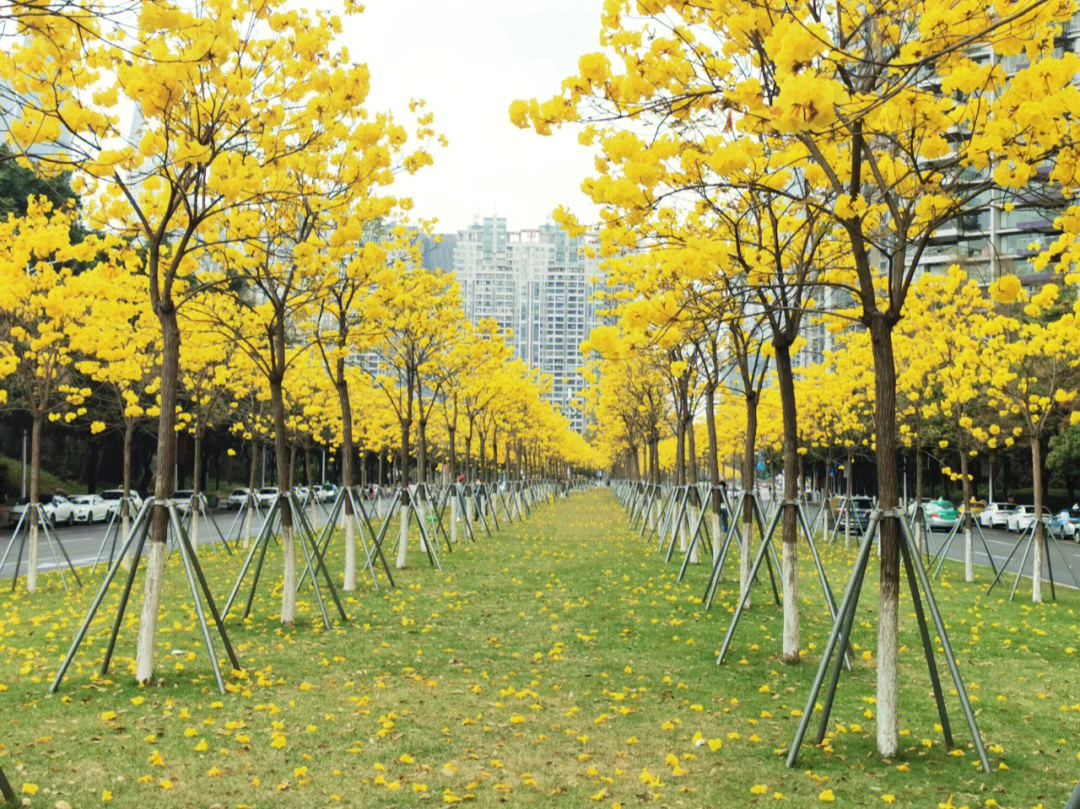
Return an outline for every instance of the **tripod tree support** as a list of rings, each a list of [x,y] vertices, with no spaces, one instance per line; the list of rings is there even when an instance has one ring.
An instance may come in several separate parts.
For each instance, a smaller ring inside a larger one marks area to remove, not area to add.
[[[785,508],[795,508],[798,526],[803,532],[809,546],[822,592],[831,617],[835,622],[837,614],[836,603],[822,563],[811,531],[799,500],[784,500],[773,514],[767,530],[763,533],[757,556],[751,569],[728,630],[722,643],[717,660],[718,666],[723,663],[728,649],[746,605],[749,590],[757,574],[763,559],[768,562],[767,551],[772,544],[773,538]],[[850,666],[847,656],[847,645],[845,644],[844,662]]]
[[[729,524],[728,532],[721,546],[720,553],[714,563],[703,599],[706,610],[710,609],[722,574],[723,568],[733,537],[737,537],[741,547],[746,547],[739,524],[740,519],[732,519]],[[771,549],[775,558],[777,553],[770,543],[761,542],[759,549],[759,554],[751,571],[748,571],[747,582],[755,580],[763,556],[769,574],[771,587],[776,605],[781,604],[770,557],[763,551]],[[750,498],[753,520],[748,527],[752,537],[752,528],[755,521],[763,540],[768,533],[762,509],[756,495],[743,492],[738,501],[734,514],[743,514],[745,499]],[[742,594],[741,604],[745,604],[748,591]],[[780,560],[776,558],[776,566],[780,569]],[[779,509],[773,517],[778,520]],[[751,538],[747,536],[746,543]]]
[[[332,598],[342,622],[348,619],[326,567],[305,512],[300,508],[291,492],[279,493],[273,502],[257,538],[245,558],[236,581],[222,611],[223,618],[228,615],[246,577],[254,557],[259,554],[245,607],[244,618],[249,616],[257,589],[267,549],[272,536],[275,518],[283,502],[287,497],[292,512],[297,518],[295,528],[305,560],[305,575],[310,575],[316,599],[325,628],[329,629],[330,625],[318,579],[320,574]]]
[[[29,522],[36,521],[50,546],[53,557],[65,591],[69,588],[55,550],[59,549],[67,566],[79,587],[83,586],[77,572],[61,540],[50,527],[50,523],[40,503],[33,503],[27,505],[10,539],[7,547],[0,561],[0,569],[6,563],[8,556],[18,540],[18,549],[12,583],[12,591],[15,590],[30,529]]]
[[[363,565],[370,575],[374,589],[378,591],[379,587],[374,562],[376,555],[380,560],[389,582],[392,587],[396,586],[378,540],[378,534],[374,529],[362,498],[356,496],[351,489],[341,488],[330,510],[317,543],[320,555],[325,559],[333,532],[347,500],[352,507],[352,515],[346,515],[346,519],[352,519],[356,534],[360,537],[364,560]],[[297,584],[298,592],[306,580],[309,571],[305,569]],[[375,544],[370,547],[364,531],[365,525],[371,539]]]
[[[1019,564],[1016,577],[1010,593],[1009,600],[1013,600],[1029,556],[1034,548],[1035,554],[1040,552],[1035,536],[1037,522],[1033,522],[1029,529],[1019,536],[1014,546],[997,572],[987,591],[988,595],[1003,577],[1009,564],[1019,547],[1024,543],[1025,549]],[[1056,600],[1055,582],[1051,560],[1051,547],[1055,548],[1070,574],[1076,587],[1080,590],[1080,584],[1066,556],[1057,543],[1049,540],[1055,538],[1051,531],[1046,527],[1048,536],[1044,535],[1044,548],[1052,599]]]
[[[18,806],[18,799],[3,770],[0,766],[0,795],[3,799],[5,804],[12,806]]]
[[[1080,809],[1080,782],[1078,782],[1075,788],[1065,806],[1065,809]]]
[[[196,555],[183,528],[174,501],[156,501],[148,499],[139,513],[119,553],[109,567],[106,575],[48,691],[51,695],[56,692],[85,637],[91,624],[132,545],[135,549],[102,663],[101,674],[107,674],[142,555],[150,530],[150,513],[155,505],[164,506],[168,512],[169,525],[177,541],[197,618],[218,687],[222,694],[226,692],[206,614],[208,610],[233,669],[240,670],[240,666]]]
[[[919,559],[917,547],[902,509],[898,508],[887,511],[875,508],[862,541],[832,630],[829,636],[792,744],[789,748],[786,763],[789,768],[794,766],[832,662],[831,674],[822,702],[821,718],[815,741],[818,745],[824,740],[841,670],[842,655],[832,660],[838,646],[845,649],[849,641],[872,547],[882,521],[886,519],[896,519],[901,534],[900,553],[906,573],[945,743],[950,748],[955,748],[934,654],[934,644],[927,624],[922,601],[924,596],[956,692],[983,771],[989,774],[990,768],[986,752],[964,684],[928,577]]]

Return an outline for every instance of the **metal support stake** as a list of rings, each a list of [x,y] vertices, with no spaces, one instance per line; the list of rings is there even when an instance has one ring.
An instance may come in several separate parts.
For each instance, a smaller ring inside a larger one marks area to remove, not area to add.
[[[348,618],[339,599],[331,577],[326,567],[324,559],[315,542],[314,532],[305,511],[299,510],[303,534],[308,543],[304,547],[308,560],[308,568],[312,577],[312,581],[317,597],[321,604],[321,594],[316,584],[316,577],[318,573],[322,573],[328,589],[342,620],[347,622]],[[317,564],[312,566],[311,561],[313,557]],[[295,496],[290,494],[291,499],[295,504]],[[310,546],[310,553],[307,547]]]
[[[253,580],[256,584],[262,567],[269,541],[269,537],[274,517],[278,508],[278,501],[274,500],[257,536],[244,560],[238,577],[228,597],[222,610],[222,618],[227,617],[257,551],[260,554]],[[245,618],[249,615],[255,592],[255,585],[253,584],[244,613]]]
[[[739,598],[733,618],[721,645],[717,659],[717,665],[722,665],[739,620],[745,608],[751,586],[763,560],[767,560],[769,542],[773,531],[781,513],[779,508],[774,515],[770,524],[768,534],[764,536],[760,544],[759,549]]]
[[[788,751],[786,767],[793,767],[813,713],[832,657],[841,641],[847,643],[848,638],[842,638],[845,624],[853,618],[861,588],[861,579],[866,567],[881,514],[880,510],[875,509],[871,514],[867,530],[859,549],[831,632],[824,648],[805,708],[800,717],[795,737]],[[834,670],[834,680],[838,681],[839,672]],[[835,681],[830,685],[830,692],[835,691]]]
[[[142,528],[141,523],[146,517],[149,508],[147,504],[140,512],[136,519],[117,559],[110,567],[92,603],[90,608],[74,638],[68,652],[48,690],[50,694],[55,693],[62,679],[70,665],[120,567],[120,561],[126,554]],[[134,574],[131,574],[122,600],[116,625],[118,629],[127,600]],[[139,556],[137,552],[132,564],[133,569],[137,567]],[[140,541],[139,552],[141,552],[142,542]],[[141,539],[145,538],[144,531]]]
[[[989,773],[990,767],[983,741],[977,726],[974,713],[949,640],[945,626],[925,571],[921,565],[912,565],[926,600],[958,697],[984,772]],[[916,556],[918,552],[914,540],[905,522],[901,518],[900,523],[903,533],[903,541],[907,543],[909,553]]]

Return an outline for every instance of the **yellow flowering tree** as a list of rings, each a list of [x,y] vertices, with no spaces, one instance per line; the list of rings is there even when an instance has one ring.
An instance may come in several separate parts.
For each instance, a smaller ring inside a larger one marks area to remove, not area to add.
[[[29,476],[29,504],[38,504],[42,433],[45,421],[72,420],[87,413],[86,402],[90,389],[69,389],[75,373],[74,336],[86,326],[93,298],[116,270],[105,265],[74,273],[78,264],[93,262],[108,245],[91,238],[79,244],[71,244],[72,216],[42,200],[31,200],[25,217],[10,216],[0,226],[0,347],[0,372],[16,395],[10,402],[27,410],[32,423]],[[38,523],[35,510],[27,514],[28,545],[27,592],[36,593],[38,566]]]

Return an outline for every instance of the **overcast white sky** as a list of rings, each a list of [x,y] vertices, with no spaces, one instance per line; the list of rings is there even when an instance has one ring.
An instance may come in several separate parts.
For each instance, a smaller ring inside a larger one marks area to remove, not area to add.
[[[368,63],[373,80],[367,105],[371,110],[390,109],[400,117],[406,115],[409,97],[423,97],[434,114],[436,128],[447,136],[450,146],[435,153],[435,164],[401,183],[402,191],[414,196],[416,217],[438,217],[437,232],[457,232],[478,218],[496,213],[507,218],[510,229],[532,228],[547,221],[552,210],[562,203],[587,220],[592,210],[578,187],[593,165],[590,151],[577,144],[576,131],[567,130],[545,138],[531,130],[519,130],[509,122],[508,109],[513,98],[548,98],[557,91],[563,79],[575,71],[579,55],[597,50],[602,0],[364,0],[365,13],[346,22],[346,41],[353,59]]]

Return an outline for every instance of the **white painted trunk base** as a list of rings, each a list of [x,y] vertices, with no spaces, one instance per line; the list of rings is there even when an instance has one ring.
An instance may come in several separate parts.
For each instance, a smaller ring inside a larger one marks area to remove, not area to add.
[[[130,518],[127,507],[122,507],[121,512],[121,530],[120,545],[123,547],[130,535]],[[131,566],[135,550],[134,546],[130,546],[122,561],[125,570],[129,570]]]
[[[297,576],[296,552],[293,528],[282,526],[282,548],[284,560],[283,575],[283,591],[282,596],[281,619],[282,625],[291,626],[295,623]]]
[[[1032,586],[1032,599],[1033,603],[1043,603],[1043,547],[1045,540],[1042,543],[1036,538],[1033,549]]]
[[[31,594],[36,593],[37,587],[39,552],[39,526],[35,514],[27,513],[29,535],[28,539],[29,547],[29,553],[26,580],[26,591]]]
[[[752,538],[752,523],[743,523],[743,536],[740,545],[741,549],[740,560],[740,591],[745,593],[744,608],[750,608],[752,600],[749,589],[750,573],[752,562],[753,543]]]
[[[200,543],[200,528],[201,522],[199,510],[193,508],[189,539],[191,546],[194,550],[198,550]]]
[[[964,534],[964,549],[965,567],[964,580],[969,583],[974,581],[973,541],[973,532],[970,524],[965,519]]]
[[[397,569],[402,569],[406,567],[407,561],[408,537],[409,533],[409,505],[402,505],[399,510],[400,519],[399,534],[396,563]]]
[[[160,603],[163,587],[163,576],[166,557],[165,542],[150,541],[146,564],[146,571],[137,645],[136,676],[137,683],[145,684],[152,681],[155,668],[155,655]]]
[[[690,555],[690,562],[693,564],[699,564],[699,552],[700,542],[693,543],[692,531],[695,525],[697,525],[698,511],[696,507],[691,507],[689,510],[687,541],[693,544]]]
[[[880,599],[878,631],[876,705],[877,745],[879,753],[888,759],[897,755],[899,747],[898,724],[898,658],[897,635],[898,599],[888,597],[883,593]]]
[[[793,663],[799,661],[799,596],[797,558],[797,543],[781,542],[783,552],[782,556],[783,572],[783,658],[785,662]]]
[[[345,552],[344,591],[348,592],[352,592],[356,590],[356,552],[355,521],[352,519],[347,519],[345,525]]]

